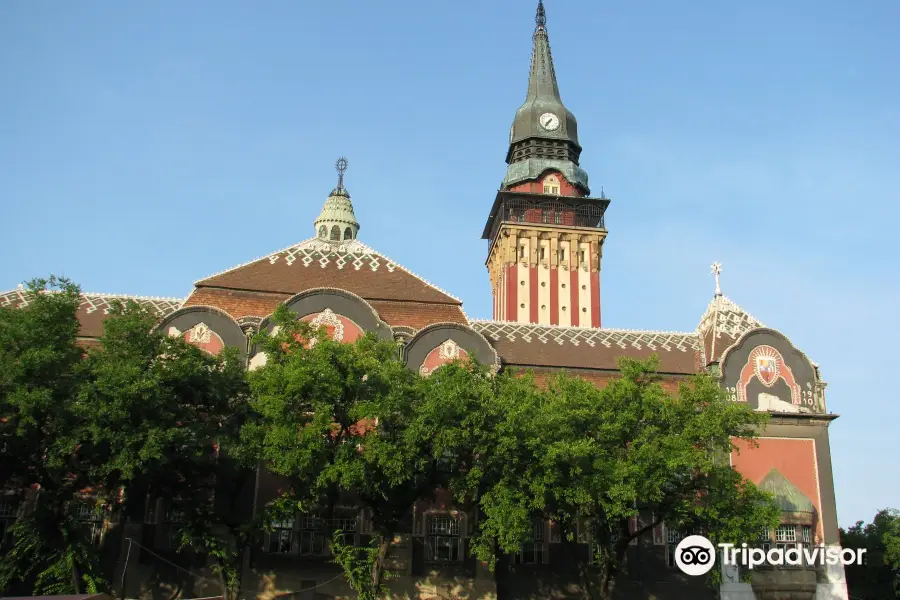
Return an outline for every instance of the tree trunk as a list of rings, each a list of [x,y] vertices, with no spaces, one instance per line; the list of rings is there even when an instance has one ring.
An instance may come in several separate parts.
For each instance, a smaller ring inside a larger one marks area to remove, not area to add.
[[[385,534],[381,539],[379,546],[378,553],[372,567],[372,579],[373,587],[376,591],[381,583],[384,564],[393,536],[393,531],[389,534]]]
[[[73,559],[72,573],[73,591],[74,594],[81,594],[80,583],[80,579],[79,570]]]

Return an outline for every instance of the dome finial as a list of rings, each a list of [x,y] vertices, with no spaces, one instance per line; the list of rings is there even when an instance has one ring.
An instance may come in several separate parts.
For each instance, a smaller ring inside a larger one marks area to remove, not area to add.
[[[536,17],[536,24],[538,30],[543,30],[546,25],[546,15],[542,0],[539,0],[537,8]]]
[[[335,162],[335,167],[339,175],[338,180],[338,184],[336,189],[340,191],[344,191],[343,178],[348,166],[348,160],[342,156]]]

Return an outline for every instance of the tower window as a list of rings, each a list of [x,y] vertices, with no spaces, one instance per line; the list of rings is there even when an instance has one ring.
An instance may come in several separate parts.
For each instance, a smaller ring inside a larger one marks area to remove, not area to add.
[[[526,257],[526,247],[525,245],[521,245],[520,248],[520,255],[519,255],[521,259],[525,259]]]
[[[344,232],[344,240],[348,240],[352,239],[353,235],[351,227],[347,227]]]
[[[340,239],[340,230],[338,226],[334,225],[331,229],[330,239],[333,241],[339,241]]]
[[[556,175],[551,175],[544,179],[543,186],[543,193],[548,194],[558,195],[560,192],[560,184],[559,180]]]
[[[579,260],[582,265],[585,261],[585,251],[583,250],[581,250],[579,254]]]
[[[319,237],[320,238],[325,239],[327,236],[327,229],[325,225],[320,226],[318,233]]]
[[[540,260],[542,260],[542,262],[545,258],[545,247],[541,247],[540,250],[539,255],[540,253]]]

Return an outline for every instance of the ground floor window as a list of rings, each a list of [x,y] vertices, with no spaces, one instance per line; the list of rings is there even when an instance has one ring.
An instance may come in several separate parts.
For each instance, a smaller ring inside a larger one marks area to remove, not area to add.
[[[461,546],[459,520],[453,515],[435,515],[428,518],[428,523],[426,544],[427,550],[426,559],[431,562],[453,562],[461,560]]]
[[[289,554],[292,550],[294,538],[294,519],[289,519],[272,522],[272,530],[268,535],[268,541],[267,548],[269,553],[282,554]]]
[[[522,545],[520,551],[514,556],[514,564],[542,564],[544,561],[544,533],[545,525],[543,521],[537,521],[533,523],[531,539]]]
[[[15,523],[18,513],[19,504],[16,498],[0,498],[0,549],[6,548],[10,542],[9,537],[9,528]]]
[[[315,515],[302,515],[299,520],[299,553],[307,555],[319,555],[324,552],[325,544],[325,520]]]
[[[185,512],[177,507],[171,506],[165,512],[163,518],[163,523],[168,526],[167,541],[167,547],[172,550],[178,550],[181,546],[183,534],[182,529],[187,520]]]
[[[666,528],[667,539],[666,554],[667,565],[670,567],[676,567],[675,558],[675,551],[678,544],[684,536],[678,531],[671,528]]]
[[[79,524],[79,528],[83,531],[90,544],[98,545],[101,541],[103,521],[103,513],[93,500],[84,500],[74,503],[72,515]]]

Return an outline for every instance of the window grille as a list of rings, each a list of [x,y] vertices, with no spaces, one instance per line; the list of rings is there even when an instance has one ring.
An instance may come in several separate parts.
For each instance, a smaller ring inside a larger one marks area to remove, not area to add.
[[[667,541],[666,551],[667,557],[667,563],[669,567],[676,567],[675,558],[675,551],[678,544],[681,540],[683,536],[678,530],[666,527]]]
[[[291,553],[294,536],[294,520],[292,519],[277,521],[272,523],[272,530],[269,534],[268,552],[275,554],[287,554]]]
[[[801,526],[801,539],[802,543],[808,545],[812,543],[812,528],[809,526]]]
[[[533,525],[531,540],[521,545],[521,549],[516,555],[514,559],[515,564],[542,564],[544,561],[544,533],[545,523],[542,521],[535,521]]]
[[[454,562],[461,560],[461,550],[459,520],[451,515],[435,515],[428,519],[426,550],[426,557],[431,562]]]

